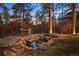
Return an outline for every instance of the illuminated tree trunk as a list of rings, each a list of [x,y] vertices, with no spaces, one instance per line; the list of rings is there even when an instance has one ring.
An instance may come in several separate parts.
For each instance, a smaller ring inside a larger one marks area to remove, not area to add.
[[[76,24],[76,3],[74,3],[73,6],[73,34],[75,34]]]
[[[55,18],[53,21],[53,28],[54,34],[56,29],[55,26]],[[53,5],[53,18],[54,16],[54,3]]]
[[[62,29],[64,18],[63,20],[64,12],[64,3],[62,3],[62,20],[61,31],[61,35],[62,33]]]
[[[49,6],[49,33],[52,34],[52,25],[53,21],[52,16],[52,3],[50,3]]]

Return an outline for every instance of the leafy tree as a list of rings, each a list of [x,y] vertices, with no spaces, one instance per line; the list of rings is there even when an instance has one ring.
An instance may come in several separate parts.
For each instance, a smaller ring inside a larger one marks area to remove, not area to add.
[[[16,3],[12,8],[14,11],[15,16],[16,15],[20,14],[18,15],[22,16],[23,19],[30,15],[30,12],[37,6],[32,6],[32,4],[30,3]]]
[[[8,23],[10,19],[9,20],[10,15],[9,12],[7,8],[4,8],[2,12],[3,16],[4,21],[5,19],[5,23]]]
[[[0,9],[2,9],[4,11],[0,13],[0,22],[2,24],[3,23],[2,17],[3,15],[2,14],[3,14],[3,12],[5,13],[5,12],[8,12],[8,8],[5,6],[5,3],[0,3]],[[6,16],[6,18],[5,19],[7,19],[8,17]],[[7,14],[7,13],[6,13]]]

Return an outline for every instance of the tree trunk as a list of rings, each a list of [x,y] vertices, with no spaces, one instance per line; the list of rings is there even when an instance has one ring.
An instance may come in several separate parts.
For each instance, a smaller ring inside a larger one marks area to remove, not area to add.
[[[74,3],[73,6],[73,34],[75,34],[76,24],[76,3]]]
[[[53,19],[53,30],[55,34],[55,19]],[[53,18],[54,16],[54,3],[53,5]]]
[[[62,29],[64,18],[63,20],[64,11],[64,7],[63,9],[64,4],[62,2],[62,21],[61,32],[62,35]]]
[[[24,10],[24,3],[23,6],[23,21],[24,19],[24,13],[25,15]]]
[[[49,6],[49,33],[52,34],[52,25],[53,21],[52,16],[52,3],[50,3]]]

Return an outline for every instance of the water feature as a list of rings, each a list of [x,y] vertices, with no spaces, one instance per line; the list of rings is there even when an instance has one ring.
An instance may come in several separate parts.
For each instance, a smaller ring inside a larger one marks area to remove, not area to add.
[[[47,41],[45,40],[40,38],[39,40],[35,41],[34,40],[31,44],[31,47],[36,49],[37,48],[44,45],[47,45]]]
[[[45,50],[44,46],[47,46],[47,41],[44,40],[44,39],[40,39],[31,43],[31,47],[37,51],[38,53],[38,55],[42,55],[43,51]],[[44,47],[41,47],[42,46]]]

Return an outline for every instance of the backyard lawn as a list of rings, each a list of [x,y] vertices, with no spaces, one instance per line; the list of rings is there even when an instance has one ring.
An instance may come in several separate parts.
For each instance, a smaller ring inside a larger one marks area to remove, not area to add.
[[[44,50],[44,55],[46,55],[51,56],[49,55],[54,56],[52,55],[57,56],[63,56],[61,55],[66,56],[64,55],[69,56],[75,55],[73,56],[79,56],[79,35],[64,35],[62,39],[59,39],[60,42],[61,43],[55,46],[52,46],[45,51]]]

